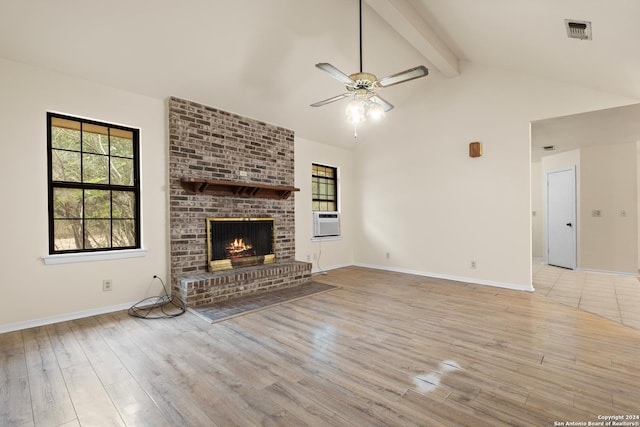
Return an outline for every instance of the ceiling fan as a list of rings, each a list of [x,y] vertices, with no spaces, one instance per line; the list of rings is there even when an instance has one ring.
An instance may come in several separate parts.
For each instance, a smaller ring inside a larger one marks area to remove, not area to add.
[[[347,92],[312,104],[311,107],[319,107],[351,96],[352,100],[347,107],[347,116],[354,126],[354,133],[357,138],[356,127],[358,123],[363,122],[367,116],[374,119],[382,117],[384,113],[394,109],[393,105],[379,96],[375,90],[402,83],[428,75],[428,69],[422,65],[391,75],[378,79],[373,73],[363,72],[362,59],[362,0],[359,0],[359,35],[360,47],[359,51],[360,71],[349,75],[345,74],[330,63],[317,63],[316,67],[326,72],[332,77],[345,85]]]

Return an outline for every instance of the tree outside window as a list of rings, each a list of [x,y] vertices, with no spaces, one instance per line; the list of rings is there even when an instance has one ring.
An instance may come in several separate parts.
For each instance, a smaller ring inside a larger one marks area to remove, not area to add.
[[[49,211],[50,254],[140,248],[140,228],[139,143],[139,130],[56,114],[47,113],[48,131]]]

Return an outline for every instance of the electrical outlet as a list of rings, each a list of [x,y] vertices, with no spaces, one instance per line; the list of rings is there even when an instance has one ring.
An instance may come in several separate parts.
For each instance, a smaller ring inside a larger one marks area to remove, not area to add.
[[[110,279],[104,279],[103,282],[103,290],[104,292],[108,291],[112,291],[112,280]]]
[[[389,259],[390,257],[390,253],[388,252],[386,252],[386,258]]]
[[[475,260],[474,262],[473,259],[470,263],[470,267],[471,269],[475,269],[477,268],[477,264]]]
[[[308,254],[306,256],[306,261],[309,262],[311,261],[311,256],[312,255]]]

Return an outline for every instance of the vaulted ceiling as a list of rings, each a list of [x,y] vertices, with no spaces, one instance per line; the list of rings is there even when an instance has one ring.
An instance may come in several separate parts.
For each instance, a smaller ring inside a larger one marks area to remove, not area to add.
[[[350,133],[340,123],[344,106],[341,102],[314,109],[309,104],[343,92],[344,86],[313,66],[319,62],[329,62],[348,74],[358,71],[358,0],[152,0],[110,0],[106,2],[79,0],[3,0],[0,4],[0,57],[158,98],[178,96],[293,129],[297,135],[316,141],[348,146],[353,142]],[[409,97],[428,97],[431,81],[441,78],[455,79],[465,61],[574,84],[640,100],[640,24],[640,1],[630,0],[365,0],[363,16],[363,43],[364,69],[381,77],[424,63],[430,70],[430,77],[384,89],[383,97],[397,106]],[[567,38],[564,19],[587,20],[593,23],[593,41],[582,41]],[[399,107],[391,114],[403,114]]]

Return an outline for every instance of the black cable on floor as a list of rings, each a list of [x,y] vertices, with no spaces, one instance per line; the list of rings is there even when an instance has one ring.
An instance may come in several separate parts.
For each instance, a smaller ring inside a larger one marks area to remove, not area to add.
[[[179,297],[169,294],[163,280],[155,274],[152,278],[157,279],[161,282],[164,292],[164,296],[157,296],[146,298],[138,302],[128,309],[128,314],[132,316],[145,319],[152,319],[171,318],[179,316],[185,313],[186,309],[186,305]]]

